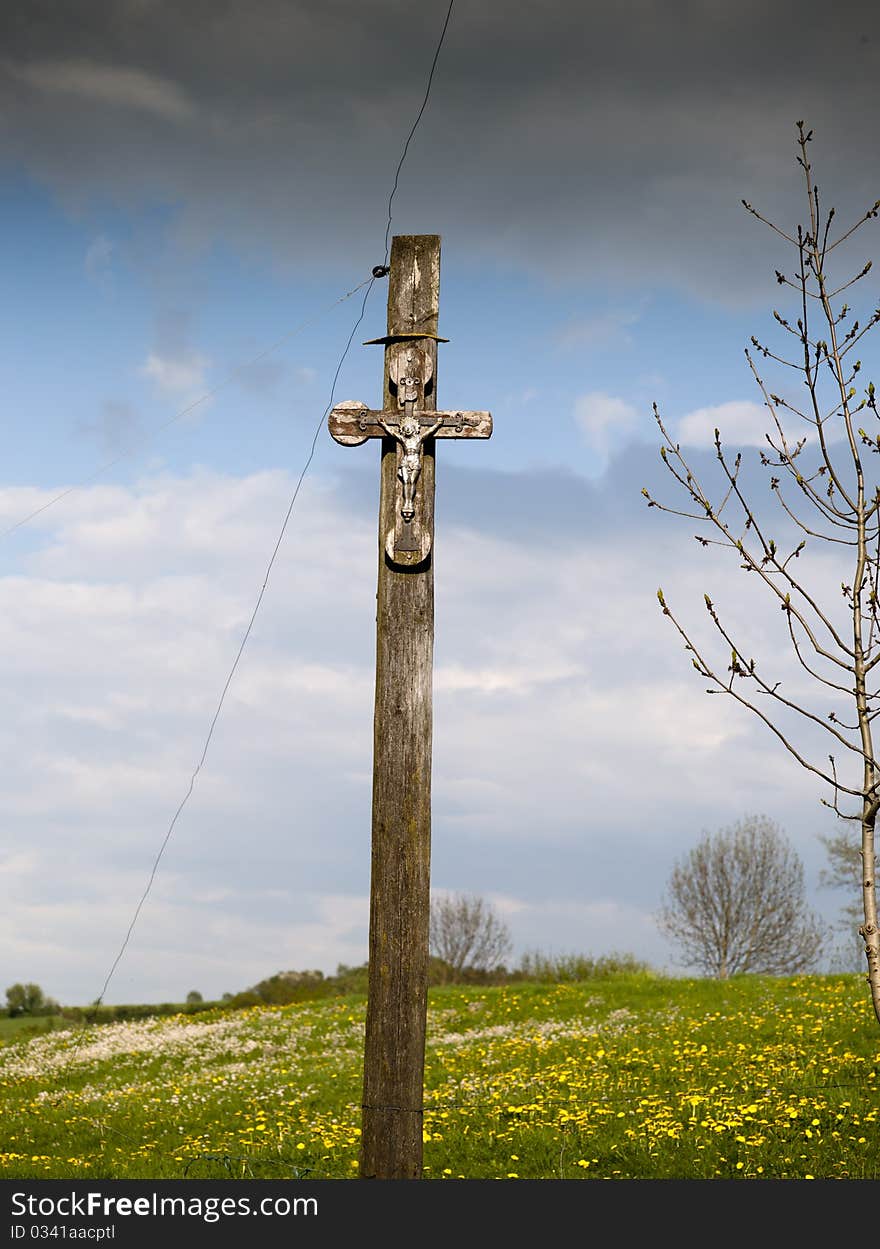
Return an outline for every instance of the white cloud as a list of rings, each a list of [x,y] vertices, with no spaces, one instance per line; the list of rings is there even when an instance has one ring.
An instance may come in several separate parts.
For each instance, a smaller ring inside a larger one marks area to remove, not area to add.
[[[549,559],[545,535],[524,540],[448,527],[437,567],[437,636],[433,790],[436,885],[499,898],[518,948],[628,950],[660,963],[664,948],[648,919],[672,862],[705,826],[717,827],[742,815],[745,776],[749,803],[808,840],[819,794],[755,721],[724,698],[708,699],[654,598],[660,567],[667,600],[693,617],[696,637],[706,634],[700,608],[704,589],[739,613],[744,642],[771,663],[783,654],[784,640],[756,625],[759,590],[747,581],[733,593],[727,564],[683,563],[649,521],[633,540],[599,521],[568,537],[564,553]],[[0,925],[8,977],[35,980],[56,997],[85,1001],[96,995],[197,761],[254,602],[293,484],[282,471],[237,478],[203,472],[145,480],[133,489],[99,487],[78,491],[42,517],[15,571],[0,579],[0,649],[9,657],[0,718],[0,747],[8,783],[3,796],[16,857],[0,875]],[[304,489],[190,801],[177,824],[109,1000],[174,998],[194,987],[209,995],[243,987],[283,967],[334,967],[365,960],[369,867],[375,588],[375,518],[371,499],[356,505],[350,492],[312,478]],[[16,515],[23,493],[0,490],[0,515]]]
[[[149,378],[163,391],[171,395],[182,396],[206,389],[205,371],[210,362],[206,357],[194,351],[188,351],[175,356],[151,352],[141,370],[143,374]]]
[[[623,442],[636,426],[638,414],[635,408],[624,400],[601,391],[592,391],[578,397],[575,402],[575,419],[589,445],[604,463],[611,449]]]
[[[683,416],[678,422],[676,438],[680,443],[708,449],[714,447],[716,427],[720,433],[722,444],[737,446],[756,446],[767,449],[766,433],[770,432],[778,445],[778,437],[772,417],[765,406],[754,401],[740,400],[699,408]],[[780,423],[791,447],[809,431],[809,426],[787,415]]]
[[[8,72],[32,88],[48,93],[73,96],[117,109],[129,109],[147,113],[167,121],[178,122],[191,118],[195,110],[186,93],[175,83],[135,68],[116,65],[111,66],[80,59],[40,60],[18,65],[7,62],[5,66]]]
[[[581,674],[583,670],[580,665],[567,663],[532,663],[527,655],[523,655],[520,660],[493,667],[476,667],[464,664],[444,664],[435,671],[434,688],[441,694],[474,691],[487,694],[501,692],[527,692],[544,683],[565,680]]]
[[[210,998],[243,989],[280,970],[315,968],[332,971],[340,961],[354,966],[362,962],[369,911],[369,895],[305,894],[298,906],[289,892],[267,889],[254,896],[253,905],[271,912],[259,921],[233,911],[229,892],[193,888],[187,879],[162,865],[136,931],[108,988],[107,1002],[180,1000],[194,987]],[[100,866],[72,865],[68,877],[70,900],[43,901],[40,874],[21,877],[22,896],[14,916],[0,913],[0,943],[19,964],[38,969],[37,981],[52,996],[81,1004],[95,999],[131,919],[131,899],[143,892],[143,872],[104,871]]]

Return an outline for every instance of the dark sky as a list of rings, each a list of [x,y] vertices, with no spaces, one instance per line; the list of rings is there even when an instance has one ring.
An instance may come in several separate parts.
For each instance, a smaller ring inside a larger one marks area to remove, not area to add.
[[[395,205],[395,229],[431,219],[447,241],[484,261],[564,279],[672,283],[730,300],[744,294],[760,263],[744,271],[740,249],[773,246],[740,209],[739,198],[776,184],[781,193],[796,183],[794,124],[801,117],[816,129],[815,147],[842,213],[870,203],[876,158],[878,10],[868,3],[677,3],[637,0],[617,4],[457,2],[443,47],[431,99]],[[375,250],[377,204],[385,203],[398,156],[419,102],[446,10],[445,0],[415,6],[395,0],[320,3],[121,0],[62,6],[44,0],[9,0],[4,7],[4,55],[0,64],[0,151],[77,204],[99,200],[178,204],[182,237],[195,243],[234,238],[239,246],[311,266],[363,264]],[[773,195],[758,206],[773,216]]]

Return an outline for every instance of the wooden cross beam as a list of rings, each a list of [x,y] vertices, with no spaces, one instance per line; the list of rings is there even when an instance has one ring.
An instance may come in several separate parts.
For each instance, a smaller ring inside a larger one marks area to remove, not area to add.
[[[397,477],[400,484],[400,506],[395,509],[393,525],[384,536],[385,551],[390,561],[405,565],[420,563],[428,557],[432,543],[432,525],[419,505],[418,486],[427,440],[437,438],[489,438],[492,432],[492,416],[486,411],[437,411],[426,403],[432,393],[433,355],[420,343],[434,335],[389,335],[385,339],[371,341],[385,344],[388,377],[396,403],[393,409],[373,410],[356,401],[345,401],[335,406],[328,417],[329,431],[336,441],[345,446],[361,445],[370,438],[392,437],[397,445]]]
[[[379,411],[357,402],[339,403],[327,417],[332,437],[350,447],[381,437],[377,618],[368,994],[365,1041],[360,1178],[409,1179],[422,1175],[423,1091],[429,948],[432,729],[434,440],[454,437],[489,438],[493,426],[488,412],[436,411],[437,323],[438,319],[440,238],[435,235],[394,237],[390,258],[387,335],[379,341],[385,346],[383,402]]]

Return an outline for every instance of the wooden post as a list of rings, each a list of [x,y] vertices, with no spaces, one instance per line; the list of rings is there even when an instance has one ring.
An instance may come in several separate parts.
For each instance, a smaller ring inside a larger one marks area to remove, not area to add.
[[[344,445],[358,445],[373,437],[382,437],[380,503],[369,962],[360,1159],[360,1178],[411,1179],[422,1177],[423,1087],[429,949],[433,651],[434,615],[433,561],[435,437],[489,437],[492,419],[487,412],[437,412],[436,403],[439,286],[440,240],[437,235],[395,236],[390,257],[387,334],[383,339],[385,358],[382,411],[373,411],[355,401],[336,405],[327,420],[333,437]]]
[[[361,1178],[421,1178],[423,1148],[423,1081],[426,1020],[430,875],[434,583],[432,550],[423,563],[412,567],[393,565],[385,552],[384,534],[394,528],[398,499],[396,440],[387,435],[382,444],[379,516],[379,548],[369,964],[360,1167]],[[435,336],[438,331],[440,238],[431,235],[394,238],[390,260],[387,335],[422,331]],[[424,445],[420,485],[422,528],[433,536],[435,464],[432,438]],[[396,406],[389,371],[393,343],[385,348],[383,410]],[[436,379],[437,342],[434,338],[422,340],[433,362]],[[423,397],[426,410],[436,408],[436,388]]]

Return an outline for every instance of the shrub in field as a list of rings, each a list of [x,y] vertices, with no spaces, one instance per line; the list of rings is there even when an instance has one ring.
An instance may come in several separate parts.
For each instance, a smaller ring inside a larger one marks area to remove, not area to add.
[[[213,1009],[220,1004],[216,1002],[202,1001],[195,1003],[163,1003],[153,1004],[145,1003],[108,1005],[103,1003],[96,1007],[65,1006],[58,1009],[62,1017],[73,1022],[86,1022],[90,1024],[101,1024],[184,1014],[194,1014]]]
[[[597,957],[580,954],[551,955],[535,951],[524,954],[514,977],[541,983],[575,983],[583,981],[606,979],[622,975],[655,974],[649,965],[639,960],[632,953],[614,953]]]

